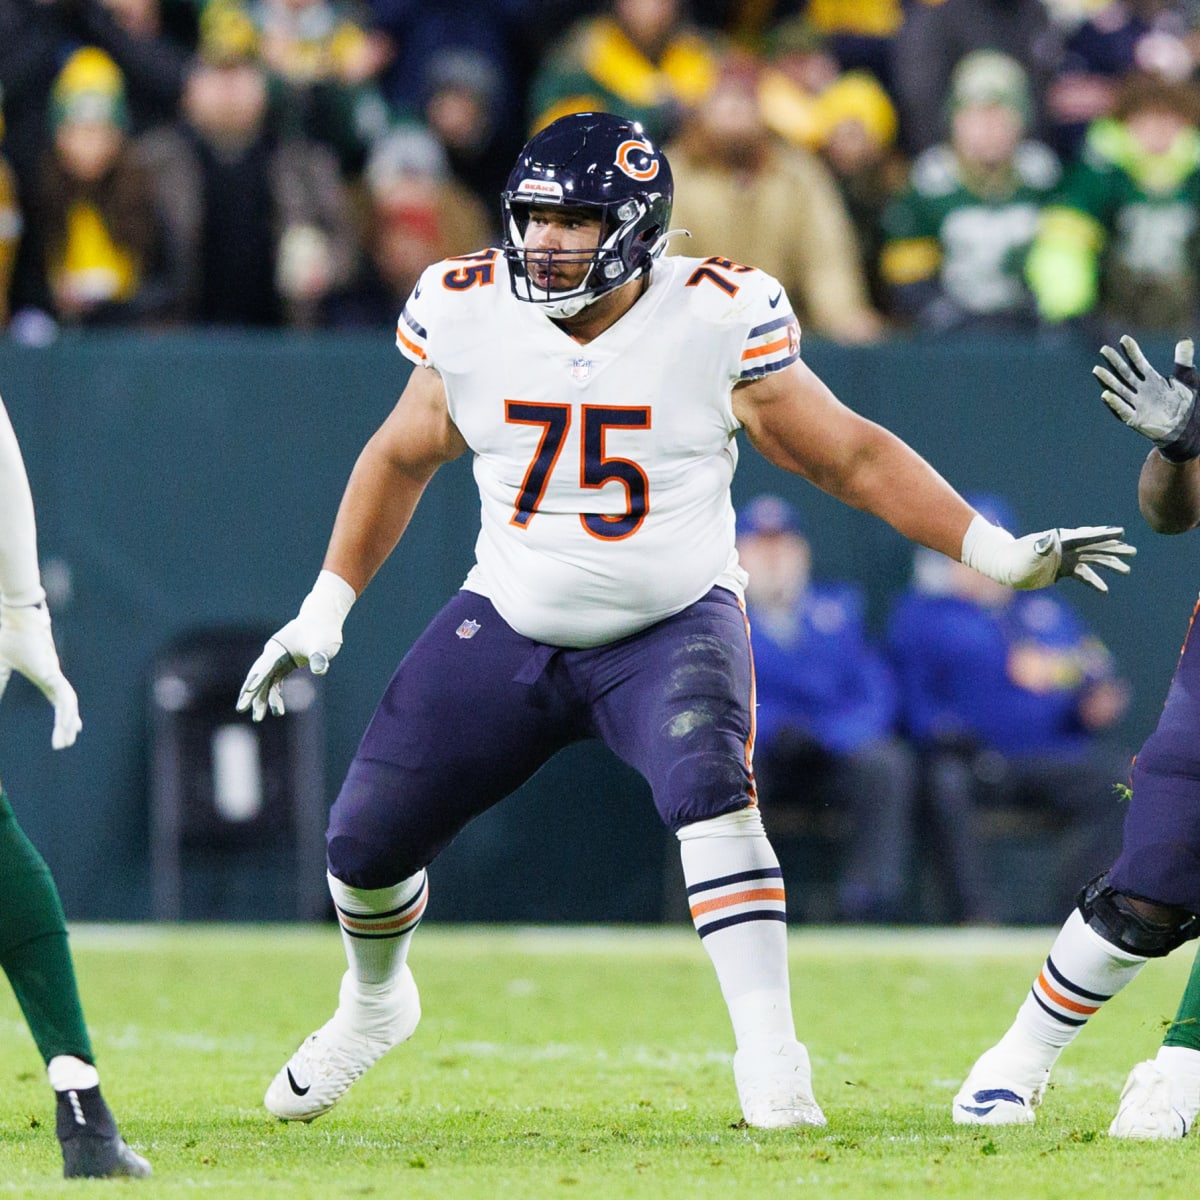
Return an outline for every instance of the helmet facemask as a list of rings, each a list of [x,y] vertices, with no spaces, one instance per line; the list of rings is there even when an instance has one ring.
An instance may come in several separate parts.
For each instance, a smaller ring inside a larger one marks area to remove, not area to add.
[[[502,203],[505,234],[503,246],[513,292],[518,299],[534,304],[552,319],[569,319],[606,294],[644,274],[665,246],[665,229],[646,227],[651,208],[650,201],[640,196],[622,198],[611,203],[594,204],[562,203],[540,194],[521,193],[520,188],[517,193],[504,192]],[[541,206],[577,209],[600,219],[601,241],[597,247],[571,250],[527,251],[524,240],[531,208]],[[538,282],[528,267],[533,262],[551,272],[555,263],[573,265],[590,262],[590,268],[576,285],[559,289]]]

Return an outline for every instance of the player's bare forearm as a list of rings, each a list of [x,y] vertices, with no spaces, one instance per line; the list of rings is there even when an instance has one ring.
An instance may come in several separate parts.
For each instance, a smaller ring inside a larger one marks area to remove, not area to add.
[[[337,514],[323,566],[347,581],[359,595],[390,554],[406,529],[426,484],[433,473],[432,467],[423,477],[395,471],[369,442],[360,456],[350,477]]]
[[[897,436],[877,425],[872,425],[872,429],[843,471],[824,482],[818,478],[813,481],[847,504],[880,517],[912,541],[939,551],[956,560],[960,558],[965,534],[975,512],[933,467]]]
[[[1181,463],[1172,463],[1161,455],[1157,449],[1152,449],[1144,462],[1139,478],[1138,489],[1139,508],[1147,521],[1157,533],[1174,534],[1190,531],[1200,523],[1200,458]]]
[[[393,550],[408,525],[425,488],[439,466],[461,454],[467,446],[449,416],[442,384],[434,371],[416,370],[395,408],[361,452],[343,494],[323,566],[343,578],[359,595]]]
[[[847,504],[880,517],[909,539],[959,559],[964,535],[974,513],[947,481],[910,447],[890,431],[845,407],[809,369],[798,362],[786,371],[734,390],[734,410],[755,447],[775,465],[800,475]]]

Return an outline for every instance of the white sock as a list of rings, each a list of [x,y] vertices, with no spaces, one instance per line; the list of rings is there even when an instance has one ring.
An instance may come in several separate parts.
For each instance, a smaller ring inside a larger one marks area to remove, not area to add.
[[[365,997],[389,991],[404,964],[412,936],[424,913],[428,897],[427,873],[423,869],[397,884],[383,889],[360,889],[350,887],[330,874],[327,878],[340,926],[351,977],[359,994]]]
[[[1029,1065],[1049,1068],[1095,1013],[1135,977],[1147,960],[1113,946],[1089,927],[1076,908],[1060,930],[1043,967],[1000,1045]]]
[[[764,831],[758,809],[750,808],[683,827],[677,833],[693,922],[714,965],[733,1026],[737,1047],[795,1041],[788,975],[785,891],[778,861]]]
[[[47,1074],[50,1085],[56,1092],[72,1090],[81,1092],[99,1085],[99,1074],[94,1066],[75,1056],[59,1055],[51,1058],[47,1065]]]

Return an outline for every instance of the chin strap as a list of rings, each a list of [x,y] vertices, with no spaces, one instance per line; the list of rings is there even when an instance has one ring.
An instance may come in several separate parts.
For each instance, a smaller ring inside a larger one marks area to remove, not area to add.
[[[561,301],[547,300],[549,301],[535,300],[530,301],[552,320],[567,320],[582,312],[600,297],[595,295],[580,295]]]

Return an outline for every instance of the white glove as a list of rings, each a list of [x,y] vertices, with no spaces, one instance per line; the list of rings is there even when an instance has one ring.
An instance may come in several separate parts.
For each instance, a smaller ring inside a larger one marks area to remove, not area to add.
[[[322,570],[295,618],[272,636],[251,668],[241,689],[236,706],[239,713],[251,709],[253,721],[261,721],[268,710],[275,716],[283,715],[285,710],[280,683],[295,668],[307,665],[314,675],[323,675],[342,644],[343,623],[356,598],[353,588],[336,573]]]
[[[1189,338],[1176,344],[1174,377],[1168,380],[1149,363],[1134,338],[1124,334],[1119,341],[1129,361],[1115,349],[1105,344],[1099,352],[1114,369],[1094,365],[1093,374],[1106,386],[1100,395],[1108,407],[1122,422],[1151,440],[1161,450],[1168,449],[1168,457],[1178,460],[1195,457],[1200,446],[1178,445],[1188,432],[1195,409],[1197,377],[1193,365],[1194,346]]]
[[[49,611],[44,603],[17,606],[0,602],[0,697],[15,669],[38,687],[54,707],[53,749],[63,749],[73,744],[82,726],[76,693],[62,672],[52,633]]]
[[[1089,563],[1127,575],[1131,569],[1125,559],[1136,554],[1136,548],[1121,541],[1124,528],[1112,526],[1051,529],[1017,538],[977,514],[964,534],[961,561],[992,579],[1019,590],[1029,590],[1045,587],[1064,577],[1073,576],[1102,592],[1108,592],[1107,585]]]

